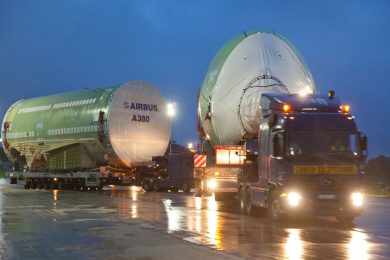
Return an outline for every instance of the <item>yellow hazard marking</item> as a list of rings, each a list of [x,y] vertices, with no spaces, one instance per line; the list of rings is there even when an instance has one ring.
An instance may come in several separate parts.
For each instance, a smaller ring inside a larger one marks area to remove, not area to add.
[[[354,165],[295,165],[293,171],[293,173],[299,175],[314,174],[345,175],[353,175],[357,174],[357,167]]]

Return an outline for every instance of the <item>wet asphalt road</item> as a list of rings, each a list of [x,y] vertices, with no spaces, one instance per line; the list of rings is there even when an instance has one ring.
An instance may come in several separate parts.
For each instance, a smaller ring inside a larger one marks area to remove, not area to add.
[[[2,259],[130,259],[122,255],[131,254],[131,245],[137,238],[126,232],[132,225],[136,227],[140,226],[155,230],[162,234],[229,254],[234,256],[252,259],[390,259],[390,199],[380,198],[368,198],[366,212],[355,221],[355,227],[340,226],[334,219],[310,220],[287,224],[275,224],[264,218],[243,216],[238,213],[235,204],[218,202],[211,198],[198,198],[190,194],[178,193],[145,193],[135,188],[106,190],[102,192],[89,192],[26,190],[6,184],[0,184],[0,205],[1,223],[0,236],[0,255]],[[186,258],[185,251],[181,259]],[[121,254],[122,258],[115,257]]]

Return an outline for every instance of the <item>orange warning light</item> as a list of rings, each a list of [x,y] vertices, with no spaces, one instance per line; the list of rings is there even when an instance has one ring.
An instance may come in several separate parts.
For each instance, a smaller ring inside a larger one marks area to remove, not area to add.
[[[288,104],[284,104],[283,106],[283,110],[286,114],[287,113],[291,111],[291,106]]]
[[[350,109],[350,105],[346,104],[344,104],[340,106],[340,109],[342,113],[350,113],[351,107]]]

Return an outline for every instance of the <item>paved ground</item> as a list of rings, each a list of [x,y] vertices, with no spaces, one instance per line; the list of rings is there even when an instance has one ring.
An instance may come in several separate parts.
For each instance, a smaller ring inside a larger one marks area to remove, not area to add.
[[[114,190],[87,193],[67,191],[26,190],[5,184],[0,184],[0,254],[3,259],[133,259],[141,260],[162,259],[237,259],[241,258],[276,259],[390,259],[390,200],[382,198],[370,198],[364,215],[357,219],[355,227],[343,227],[331,219],[313,220],[298,224],[278,225],[261,218],[243,216],[237,213],[234,205],[216,202],[211,198],[198,198],[181,193],[145,193],[136,189]]]

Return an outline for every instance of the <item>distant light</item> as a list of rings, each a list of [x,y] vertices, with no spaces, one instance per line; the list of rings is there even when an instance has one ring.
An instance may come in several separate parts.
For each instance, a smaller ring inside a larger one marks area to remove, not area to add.
[[[190,141],[187,145],[187,147],[189,150],[193,149],[193,143],[191,142]]]
[[[206,140],[210,140],[210,135],[208,134],[206,134]]]
[[[167,113],[168,117],[172,118],[175,117],[176,113],[176,103],[167,103]]]

